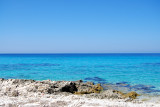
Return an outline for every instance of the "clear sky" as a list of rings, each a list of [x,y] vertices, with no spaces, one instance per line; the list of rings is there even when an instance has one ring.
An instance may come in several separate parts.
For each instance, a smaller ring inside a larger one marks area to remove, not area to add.
[[[160,53],[160,0],[0,0],[0,53]]]

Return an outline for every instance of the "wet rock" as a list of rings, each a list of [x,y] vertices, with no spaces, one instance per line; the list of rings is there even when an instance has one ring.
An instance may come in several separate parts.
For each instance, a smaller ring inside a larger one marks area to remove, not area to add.
[[[121,92],[121,91],[114,90],[114,93],[116,93],[120,95],[121,95],[122,98],[125,99],[127,98],[132,99],[132,100],[137,98],[137,96],[141,96],[135,92],[131,92],[127,93],[126,94]]]
[[[77,92],[74,93],[76,94],[88,94],[90,90],[92,87],[92,85],[88,84],[89,85],[82,83],[81,85],[77,86],[77,90],[78,88]]]
[[[137,96],[141,96],[135,92],[130,92],[126,94],[121,95],[125,98],[137,99],[136,98]]]
[[[85,94],[96,93],[100,93],[103,89],[101,85],[99,84],[94,85],[92,84],[87,84],[89,85],[85,84],[86,85],[82,85],[78,87],[78,91],[74,93],[77,94]]]
[[[77,88],[75,83],[70,83],[70,84],[63,87],[62,87],[61,91],[64,92],[69,92],[73,93],[77,91]]]
[[[0,90],[3,96],[4,95],[17,97],[18,96],[28,96],[28,94],[32,96],[37,95],[50,95],[48,96],[55,95],[70,95],[74,93],[74,94],[88,96],[86,97],[103,98],[120,99],[126,99],[126,98],[130,99],[134,99],[139,95],[135,92],[131,92],[126,94],[119,91],[110,90],[108,89],[104,91],[102,86],[100,85],[102,84],[95,84],[92,82],[88,82],[84,83],[84,82],[80,80],[78,81],[53,81],[49,80],[41,81],[28,80],[12,79],[1,79]],[[108,86],[115,87],[115,85],[111,84],[106,85]],[[121,84],[120,84],[118,85],[123,85]]]
[[[91,89],[90,90],[91,93],[101,93],[99,92],[103,90],[103,89],[101,85],[102,84],[96,84],[98,85],[93,85]]]

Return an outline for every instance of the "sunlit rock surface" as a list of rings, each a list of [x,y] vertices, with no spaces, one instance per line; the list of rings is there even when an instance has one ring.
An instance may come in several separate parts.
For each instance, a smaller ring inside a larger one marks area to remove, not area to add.
[[[69,106],[73,107],[78,106],[108,106],[119,107],[136,105],[136,107],[141,106],[160,106],[158,103],[154,102],[147,102],[147,99],[143,101],[142,101],[137,98],[140,95],[135,92],[124,93],[120,91],[109,89],[104,90],[101,84],[93,84],[92,82],[88,82],[84,83],[82,80],[76,81],[53,81],[49,80],[39,81],[32,80],[14,79],[0,79],[0,106],[13,107],[38,107],[45,106],[50,107]]]

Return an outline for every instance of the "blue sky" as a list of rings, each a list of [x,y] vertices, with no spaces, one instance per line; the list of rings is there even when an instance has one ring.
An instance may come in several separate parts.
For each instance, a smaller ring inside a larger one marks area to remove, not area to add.
[[[160,53],[160,0],[0,0],[0,53]]]

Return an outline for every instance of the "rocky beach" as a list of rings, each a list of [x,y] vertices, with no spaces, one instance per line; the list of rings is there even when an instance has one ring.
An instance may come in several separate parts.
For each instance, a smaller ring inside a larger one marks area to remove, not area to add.
[[[37,81],[33,80],[15,79],[2,79],[4,78],[0,79],[0,106],[3,107],[86,107],[88,106],[93,107],[91,106],[100,107],[98,106],[105,107],[155,107],[159,107],[160,103],[156,101],[155,102],[151,102],[139,99],[139,94],[133,91],[132,92],[124,93],[124,92],[112,89],[105,89],[105,91],[101,85],[102,84],[95,84],[92,82],[83,82],[82,80],[74,81],[53,81],[49,80]]]

